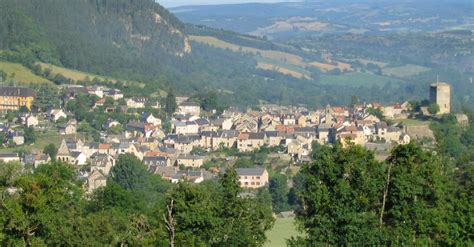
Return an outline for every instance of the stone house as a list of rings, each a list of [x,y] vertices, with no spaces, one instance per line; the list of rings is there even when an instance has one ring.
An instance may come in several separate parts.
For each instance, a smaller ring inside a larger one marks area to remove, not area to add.
[[[284,138],[284,135],[277,131],[266,131],[265,134],[266,138],[265,140],[265,144],[270,147],[279,146]]]
[[[76,132],[76,126],[70,123],[64,123],[66,124],[61,124],[58,126],[59,132],[62,135],[68,135],[75,134]]]
[[[365,143],[365,136],[362,128],[359,128],[355,126],[347,126],[335,132],[335,140],[339,140],[342,144],[343,146],[347,146],[346,145],[347,140],[356,145],[361,145],[362,147]]]
[[[283,125],[295,125],[296,123],[296,119],[295,115],[291,114],[287,114],[282,116],[281,121]]]
[[[20,131],[16,131],[12,133],[11,134],[11,139],[13,143],[13,144],[18,145],[23,145],[25,143],[25,139],[23,133],[19,132]]]
[[[247,152],[256,150],[265,145],[265,134],[264,132],[260,132],[258,133],[240,133],[239,137],[237,139],[237,148],[242,152]]]
[[[168,157],[162,156],[145,156],[143,159],[143,163],[147,166],[149,167],[154,166],[172,166],[171,161]]]
[[[87,164],[87,160],[88,158],[85,153],[84,153],[80,151],[71,151],[71,156],[73,157],[73,161],[72,163],[76,165],[82,166]]]
[[[93,170],[86,179],[86,183],[87,193],[90,194],[97,189],[103,187],[107,186],[106,185],[107,178],[106,177],[101,171],[97,170]]]
[[[144,97],[132,97],[126,101],[126,106],[130,108],[145,108],[145,103],[146,105],[147,99]]]
[[[154,114],[142,114],[142,120],[143,122],[151,124],[155,126],[161,126],[162,122],[161,119],[154,116],[152,115]]]
[[[33,165],[34,168],[36,168],[40,165],[46,163],[50,161],[50,157],[48,155],[44,154],[25,154],[23,158],[23,163]]]
[[[116,159],[112,156],[107,154],[101,153],[96,153],[91,156],[91,170],[98,170],[107,177],[110,172],[111,168],[115,165],[116,161]]]
[[[122,92],[121,94],[121,91],[117,89],[107,89],[103,91],[104,96],[109,97],[110,97],[115,100],[118,100],[123,98],[124,96]]]
[[[109,118],[102,126],[102,128],[103,128],[107,130],[114,127],[122,125],[117,121]]]
[[[62,118],[65,119],[67,119],[67,116],[62,109],[51,109],[49,113],[49,117],[51,121],[56,122]]]
[[[237,173],[240,186],[244,188],[249,188],[256,189],[264,186],[268,184],[268,180],[269,178],[267,170],[264,168],[237,168],[236,171]]]
[[[332,130],[332,126],[329,124],[320,124],[317,129],[317,133],[318,141],[320,144],[325,144],[329,143],[330,139],[330,135]]]
[[[175,122],[174,125],[173,133],[180,135],[192,134],[196,134],[199,133],[199,125],[194,122]]]
[[[0,162],[8,163],[9,162],[18,162],[20,161],[20,157],[15,153],[0,153]]]
[[[38,118],[32,115],[30,115],[25,118],[25,123],[26,127],[36,127],[39,123]]]
[[[192,183],[196,183],[196,184],[200,183],[205,180],[204,179],[203,171],[201,170],[196,171],[190,170],[188,171],[178,171],[175,175],[171,180],[172,183],[177,183],[180,181],[188,181]]]
[[[220,132],[218,133],[220,133],[219,137],[215,138],[215,142],[214,140],[213,142],[215,148],[217,143],[217,148],[223,147],[227,148],[231,148],[236,147],[237,143],[237,139],[239,135],[239,132],[236,130],[224,130]]]
[[[179,104],[178,109],[179,112],[185,114],[189,114],[195,116],[199,116],[201,111],[199,103],[187,101],[185,102],[181,102],[183,103]]]
[[[204,162],[204,157],[200,156],[192,155],[181,155],[176,159],[176,163],[175,165],[179,167],[180,166],[196,168],[198,168],[202,166]]]

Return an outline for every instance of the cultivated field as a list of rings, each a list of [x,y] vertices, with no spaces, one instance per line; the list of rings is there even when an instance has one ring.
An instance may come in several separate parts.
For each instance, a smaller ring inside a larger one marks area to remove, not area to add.
[[[285,74],[298,78],[310,78],[309,73],[305,68],[312,66],[320,69],[323,71],[328,71],[337,68],[344,70],[351,70],[351,65],[346,63],[339,62],[335,65],[318,62],[307,62],[300,56],[284,52],[272,50],[265,50],[236,45],[210,36],[189,36],[190,40],[197,42],[206,44],[223,49],[228,49],[235,52],[250,53],[258,57],[258,62],[257,68],[276,71]]]
[[[43,70],[47,68],[51,70],[53,74],[61,74],[65,77],[76,81],[80,80],[84,80],[87,76],[91,81],[95,78],[102,80],[116,81],[114,79],[97,75],[80,71],[65,68],[57,66],[51,64],[43,63],[39,62],[41,63],[39,63]]]
[[[347,85],[355,85],[369,87],[376,85],[382,85],[386,83],[403,83],[403,81],[398,79],[366,73],[355,72],[353,73],[349,73],[338,75],[322,75],[320,81],[321,84],[340,85],[342,86]]]
[[[302,57],[292,54],[284,52],[271,50],[265,50],[242,46],[237,45],[209,36],[189,36],[190,40],[197,42],[204,43],[218,48],[231,50],[235,52],[240,52],[249,53],[260,56],[265,58],[284,61],[291,64],[303,66],[303,67],[307,64],[304,62]]]
[[[400,77],[407,77],[415,75],[421,73],[426,72],[431,70],[430,68],[422,66],[410,64],[407,64],[407,65],[396,67],[384,68],[382,71],[384,75]]]
[[[278,66],[273,64],[270,64],[262,62],[258,62],[256,68],[265,70],[269,70],[274,71],[287,75],[297,78],[301,79],[302,78],[310,79],[310,77],[305,74],[283,67]]]
[[[342,71],[348,70],[346,71],[351,71],[352,69],[350,64],[340,62],[336,62],[336,65],[324,63],[318,62],[311,62],[309,64],[319,69],[324,72],[325,72],[338,68]]]
[[[298,78],[312,79],[311,78],[311,73],[305,69],[300,67],[299,66],[284,62],[285,61],[266,59],[267,58],[258,57],[257,60],[257,68],[267,70],[271,70],[288,75]]]
[[[76,81],[80,80],[84,80],[88,77],[91,81],[95,78],[99,79],[99,80],[103,81],[108,80],[106,81],[116,82],[117,80],[113,78],[94,74],[76,70],[72,69],[69,69],[50,64],[44,63],[39,62],[39,63],[42,68],[42,69],[49,68],[52,72],[52,74],[61,74],[65,77],[72,80]],[[130,85],[134,85],[142,88],[146,85],[145,84],[137,82],[131,81],[123,81],[124,83]]]
[[[29,69],[22,65],[21,64],[8,62],[0,61],[0,70],[4,71],[8,75],[9,79],[11,75],[14,74],[14,79],[19,83],[51,83],[50,81],[42,77],[36,75],[32,73]]]
[[[347,61],[358,61],[366,66],[367,66],[367,64],[371,63],[376,65],[382,68],[384,68],[387,64],[387,63],[379,61],[372,60],[366,59],[347,59]]]

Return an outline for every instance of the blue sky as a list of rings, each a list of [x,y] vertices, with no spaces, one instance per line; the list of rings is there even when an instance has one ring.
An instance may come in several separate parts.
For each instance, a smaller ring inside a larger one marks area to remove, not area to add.
[[[160,4],[166,7],[174,7],[184,5],[189,5],[210,4],[225,4],[236,3],[255,2],[271,3],[274,2],[289,2],[294,0],[241,0],[157,0]]]

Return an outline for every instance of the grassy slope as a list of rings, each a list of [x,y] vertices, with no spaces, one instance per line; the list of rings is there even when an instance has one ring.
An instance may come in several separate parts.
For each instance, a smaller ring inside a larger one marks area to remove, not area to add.
[[[403,81],[398,79],[366,73],[361,73],[358,72],[354,73],[349,73],[338,75],[322,75],[321,78],[320,83],[324,84],[339,85],[354,85],[370,87],[374,85],[382,85],[386,83],[403,83]]]
[[[91,81],[95,78],[96,78],[102,81],[106,80],[108,81],[115,82],[118,80],[117,79],[110,77],[102,76],[90,73],[62,67],[50,64],[38,62],[42,68],[43,69],[47,68],[51,70],[53,75],[54,74],[61,74],[65,77],[76,81],[80,80],[84,80],[88,77]],[[142,88],[146,85],[145,84],[137,82],[131,81],[121,81],[128,85],[132,85],[137,86]],[[160,91],[161,92],[156,92],[155,96],[156,95],[161,95],[164,93]]]
[[[190,40],[197,42],[207,44],[219,48],[224,49],[228,49],[235,52],[252,53],[250,54],[256,55],[259,60],[260,64],[257,68],[265,69],[270,70],[274,70],[281,73],[291,75],[298,78],[304,77],[309,78],[309,73],[305,72],[304,68],[307,66],[307,63],[303,61],[302,57],[292,54],[284,52],[271,50],[264,50],[255,48],[236,45],[210,36],[189,36]]]
[[[296,228],[294,224],[294,218],[277,218],[274,227],[268,232],[267,233],[267,237],[269,241],[263,246],[268,247],[280,247],[287,246],[286,243],[286,239],[288,239],[293,236],[298,236],[302,234],[298,232],[297,232]]]
[[[431,70],[430,68],[422,66],[410,64],[409,64],[397,67],[384,68],[383,71],[382,69],[384,75],[400,77],[407,77],[415,75],[421,73],[426,72]]]
[[[72,138],[76,137],[76,135],[64,136],[59,134],[58,130],[53,129],[55,130],[51,130],[44,133],[40,132],[36,132],[37,136],[36,142],[31,145],[24,145],[16,147],[8,148],[0,148],[0,153],[7,153],[21,151],[19,150],[26,151],[33,151],[42,152],[42,151],[46,145],[53,143],[58,148],[63,138]],[[77,134],[77,138],[82,138],[85,137],[81,134]]]
[[[16,63],[1,61],[0,62],[0,70],[2,70],[8,74],[8,76],[9,76],[14,73],[15,74],[14,79],[20,83],[51,83],[50,81],[42,77],[38,76],[34,74],[27,68],[20,64]]]
[[[305,69],[309,67],[314,67],[326,71],[336,68],[343,70],[350,70],[351,68],[350,64],[339,62],[335,65],[315,61],[311,62],[306,61],[300,56],[285,52],[270,50],[264,50],[255,48],[236,45],[210,36],[189,36],[190,40],[201,43],[204,43],[222,49],[228,49],[235,52],[241,52],[255,54],[259,63],[260,64],[256,67],[261,69],[272,70],[295,77],[300,78],[304,77],[308,79],[310,78],[310,73]]]
[[[237,52],[242,52],[251,53],[269,59],[273,59],[278,60],[285,61],[291,64],[300,65],[304,65],[303,58],[299,56],[292,54],[284,52],[279,51],[256,49],[256,48],[240,46],[224,41],[218,39],[214,37],[208,36],[189,36],[190,40],[211,45],[223,49],[228,49]]]
[[[396,119],[393,121],[400,122],[402,125],[407,126],[417,126],[424,125],[428,126],[430,123],[428,121],[424,121],[413,119],[402,119],[398,120]]]
[[[53,74],[61,74],[65,77],[76,81],[79,80],[84,80],[87,76],[91,81],[95,78],[102,80],[106,80],[115,81],[113,78],[105,77],[93,74],[66,68],[61,67],[50,64],[44,63],[39,63],[43,70],[47,68],[51,70]]]

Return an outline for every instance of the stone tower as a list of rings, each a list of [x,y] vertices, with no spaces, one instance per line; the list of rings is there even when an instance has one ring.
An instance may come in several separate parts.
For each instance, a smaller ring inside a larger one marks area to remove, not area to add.
[[[442,82],[437,82],[430,85],[430,102],[438,104],[440,110],[437,114],[443,114],[450,113],[451,107],[451,87],[448,83]]]

